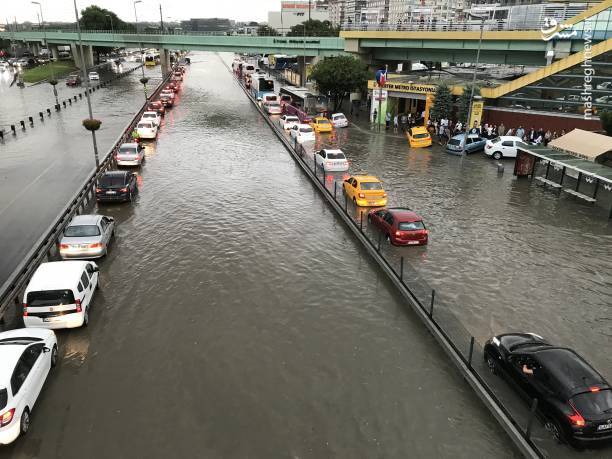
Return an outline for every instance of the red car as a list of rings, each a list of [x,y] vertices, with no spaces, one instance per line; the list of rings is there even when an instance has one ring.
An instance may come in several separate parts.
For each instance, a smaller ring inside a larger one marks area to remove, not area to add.
[[[170,90],[171,90],[175,93],[178,92],[179,88],[178,84],[174,82],[169,82],[165,87],[165,89]]]
[[[147,109],[147,111],[156,111],[160,116],[164,116],[165,114],[165,108],[162,102],[158,100],[149,103]]]
[[[411,210],[403,208],[385,208],[371,210],[368,215],[368,222],[379,228],[383,233],[387,241],[394,245],[402,246],[411,245],[426,245],[428,242],[428,231],[425,226],[421,217]]]

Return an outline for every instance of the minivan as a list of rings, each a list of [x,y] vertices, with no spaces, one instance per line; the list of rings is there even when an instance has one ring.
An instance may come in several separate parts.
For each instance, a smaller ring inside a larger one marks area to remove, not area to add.
[[[23,319],[25,327],[56,329],[87,326],[89,321],[89,311],[91,307],[94,292],[98,287],[99,268],[93,261],[59,261],[55,262],[42,263],[38,268],[31,279],[24,293],[23,300]]]

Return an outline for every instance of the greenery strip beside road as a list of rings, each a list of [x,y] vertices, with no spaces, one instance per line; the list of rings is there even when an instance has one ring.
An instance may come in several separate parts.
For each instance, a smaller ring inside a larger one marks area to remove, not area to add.
[[[53,75],[56,79],[65,75],[78,70],[73,60],[58,60],[58,61],[43,65],[30,69],[26,69],[23,74],[23,81],[29,83],[36,83],[50,79]]]

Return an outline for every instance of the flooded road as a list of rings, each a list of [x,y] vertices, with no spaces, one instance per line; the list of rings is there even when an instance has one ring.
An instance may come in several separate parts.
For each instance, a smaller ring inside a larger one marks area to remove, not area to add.
[[[115,217],[118,223],[117,237],[107,258],[101,261],[101,290],[95,301],[88,328],[58,333],[62,360],[42,391],[28,436],[1,450],[0,457],[24,458],[189,457],[397,458],[414,457],[517,457],[514,447],[387,280],[314,189],[230,77],[216,54],[194,54],[179,103],[168,115],[158,143],[147,148],[147,161],[141,171],[141,193],[133,205],[102,206],[96,211]]]

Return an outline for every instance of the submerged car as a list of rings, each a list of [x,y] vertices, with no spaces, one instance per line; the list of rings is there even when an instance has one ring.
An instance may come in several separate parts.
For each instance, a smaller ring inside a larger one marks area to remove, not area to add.
[[[147,121],[152,122],[158,129],[161,123],[161,117],[158,113],[157,111],[144,111],[140,121]]]
[[[352,200],[356,206],[366,206],[379,207],[386,206],[387,202],[387,194],[384,190],[381,182],[377,177],[366,175],[354,175],[343,181],[343,190],[349,200]]]
[[[316,164],[327,172],[343,172],[348,170],[349,164],[343,151],[339,149],[322,149],[315,154],[315,158]]]
[[[282,114],[283,110],[280,104],[278,103],[268,103],[264,105],[266,112],[270,115],[278,115]]]
[[[484,153],[488,156],[492,156],[495,160],[499,160],[503,158],[515,158],[518,153],[518,147],[522,140],[520,137],[514,136],[500,136],[486,141]]]
[[[349,123],[348,124],[348,120],[346,117],[343,113],[336,113],[331,115],[331,121],[334,127],[339,128],[348,127]]]
[[[156,139],[158,132],[158,128],[155,122],[141,119],[138,123],[136,127],[137,133],[141,139]]]
[[[483,138],[476,134],[468,134],[464,149],[466,154],[468,154],[483,150],[487,142],[487,140]],[[462,153],[462,143],[465,137],[465,134],[458,134],[451,138],[446,146],[446,152],[450,154],[461,155]]]
[[[310,125],[314,130],[315,132],[320,133],[325,133],[332,132],[333,126],[330,121],[326,118],[317,116],[318,117],[314,117],[310,123]]]
[[[134,197],[138,192],[136,176],[134,173],[124,170],[120,171],[109,171],[104,173],[98,180],[96,190],[96,199],[98,202],[113,201],[132,201]]]
[[[115,223],[113,218],[101,215],[76,215],[64,230],[63,236],[60,241],[59,246],[60,256],[64,259],[94,259],[106,255],[111,238],[114,235]]]
[[[118,166],[140,166],[145,158],[144,151],[144,147],[140,144],[135,142],[133,143],[125,143],[120,146],[115,155],[115,159]]]
[[[313,129],[307,124],[296,124],[289,130],[291,138],[295,139],[299,143],[310,141],[315,141],[316,139]]]
[[[154,101],[149,103],[147,107],[147,111],[156,111],[160,116],[164,116],[165,114],[165,108],[162,102],[158,100],[159,101]]]
[[[484,357],[486,364],[491,372],[500,376],[520,394],[530,401],[534,399],[538,400],[537,410],[545,420],[545,426],[557,441],[566,441],[575,446],[583,446],[612,440],[612,389],[607,381],[579,355],[571,349],[550,344],[540,336],[532,333],[509,333],[492,337],[484,346]]]
[[[66,85],[69,86],[77,86],[81,85],[82,81],[79,75],[77,74],[70,74],[66,79]]]
[[[403,208],[385,208],[381,209],[371,210],[368,215],[368,221],[382,231],[387,242],[393,245],[403,246],[418,245],[426,245],[428,242],[428,232],[421,217],[409,209]]]
[[[297,116],[289,115],[283,115],[279,118],[278,122],[281,128],[285,130],[289,130],[290,129],[294,126],[298,124],[300,124],[299,118]]]
[[[96,81],[100,80],[100,76],[99,76],[98,72],[92,71],[94,72],[89,72],[88,77],[90,81]]]
[[[409,144],[411,148],[417,148],[428,147],[432,145],[432,140],[430,135],[427,129],[423,126],[418,126],[407,129],[406,134]]]

